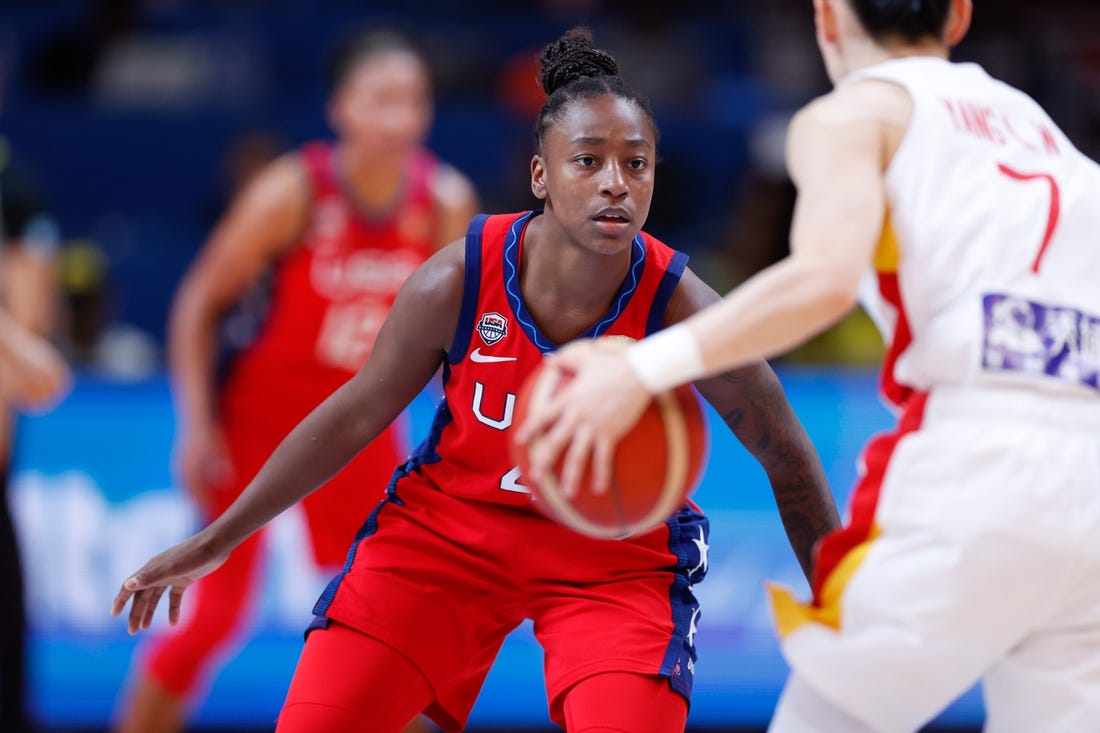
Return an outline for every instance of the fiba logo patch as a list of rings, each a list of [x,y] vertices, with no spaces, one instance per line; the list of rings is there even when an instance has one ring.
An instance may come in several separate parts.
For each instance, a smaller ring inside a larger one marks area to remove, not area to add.
[[[500,341],[503,337],[507,335],[507,319],[499,313],[494,312],[490,312],[482,315],[476,329],[486,345],[492,345]]]

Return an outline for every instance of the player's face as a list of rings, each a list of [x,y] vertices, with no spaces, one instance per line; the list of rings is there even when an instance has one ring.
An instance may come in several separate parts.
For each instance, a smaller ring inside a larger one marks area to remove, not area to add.
[[[536,197],[545,200],[546,215],[555,217],[573,240],[600,252],[609,253],[627,248],[645,222],[652,200],[656,154],[654,132],[645,114],[631,101],[608,94],[571,102],[561,112],[555,125],[546,132],[542,153],[532,159],[532,189]]]
[[[359,148],[372,157],[402,156],[423,143],[429,129],[433,112],[430,81],[424,63],[413,54],[399,51],[384,51],[365,57],[354,66],[330,101],[330,116],[333,127],[346,142]]]

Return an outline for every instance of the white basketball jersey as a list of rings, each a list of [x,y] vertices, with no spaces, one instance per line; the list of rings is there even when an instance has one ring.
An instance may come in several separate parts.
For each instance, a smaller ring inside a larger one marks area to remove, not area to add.
[[[899,405],[912,390],[927,390],[939,385],[981,384],[1075,392],[1100,399],[1100,167],[1080,153],[1034,101],[1021,92],[988,76],[977,64],[953,64],[930,56],[890,60],[850,75],[842,84],[870,78],[890,81],[905,87],[913,99],[912,121],[886,175],[888,214],[872,272],[863,289],[863,303],[883,332],[889,346],[883,377],[883,394]]]

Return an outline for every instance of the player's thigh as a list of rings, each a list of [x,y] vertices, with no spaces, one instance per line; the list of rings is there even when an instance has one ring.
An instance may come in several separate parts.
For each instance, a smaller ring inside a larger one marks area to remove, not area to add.
[[[1033,610],[1031,603],[1007,604],[995,588],[1009,587],[1011,571],[983,546],[977,552],[933,531],[884,533],[870,542],[861,561],[846,581],[838,574],[835,588],[824,593],[817,620],[792,627],[782,638],[782,650],[793,671],[824,698],[883,732],[917,730],[969,687],[1019,640]],[[1027,559],[1018,558],[1022,575],[1032,575]],[[838,620],[828,624],[828,615]]]
[[[984,688],[987,712],[987,732],[992,733],[1028,733],[1041,730],[1047,733],[1074,733],[1095,728],[1100,720],[1100,620],[1094,619],[1086,625],[1038,632],[1014,648],[1009,655],[986,674]]]
[[[1032,467],[1012,456],[1011,441],[985,426],[963,425],[906,436],[892,457],[880,491],[873,531],[841,560],[823,585],[816,607],[807,610],[807,624],[788,617],[782,643],[784,655],[794,671],[821,695],[881,730],[914,730],[932,718],[1035,628],[1058,590],[1060,576],[1050,570],[1058,558],[1045,548],[1040,536],[1024,526],[1024,517],[1037,514],[1029,492],[1037,481]],[[966,454],[951,453],[959,445],[968,445]],[[1028,593],[1012,592],[1026,586]]]
[[[796,675],[792,674],[785,685],[769,728],[769,733],[877,733],[871,727],[849,714],[821,695]]]
[[[607,672],[591,676],[574,685],[566,694],[564,700],[564,717],[568,733],[674,733],[685,730],[688,709],[686,699],[672,690],[668,678],[621,672]]]
[[[328,627],[310,632],[305,644],[279,717],[277,733],[398,733],[433,700],[433,693],[426,680],[411,662],[391,647],[372,637],[337,623],[331,623]]]

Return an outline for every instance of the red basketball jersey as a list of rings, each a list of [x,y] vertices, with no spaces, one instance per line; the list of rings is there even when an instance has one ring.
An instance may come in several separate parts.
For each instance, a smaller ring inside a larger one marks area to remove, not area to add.
[[[541,363],[543,356],[559,347],[540,332],[523,301],[519,285],[519,271],[525,226],[536,212],[475,217],[466,236],[465,286],[457,332],[445,365],[444,394],[429,435],[406,467],[446,493],[468,499],[525,507],[532,498],[509,454],[507,432],[512,426],[516,397],[527,376]],[[618,335],[639,339],[663,327],[665,310],[686,265],[688,258],[643,232],[633,240],[630,270],[610,310],[579,338]]]
[[[406,172],[404,192],[385,215],[375,215],[365,210],[348,188],[332,145],[318,142],[306,145],[300,152],[312,189],[308,220],[301,241],[276,264],[269,312],[255,341],[234,359],[226,386],[234,402],[258,411],[297,415],[290,427],[361,368],[401,285],[437,248],[437,230],[432,185],[439,163],[425,150],[413,157]]]

